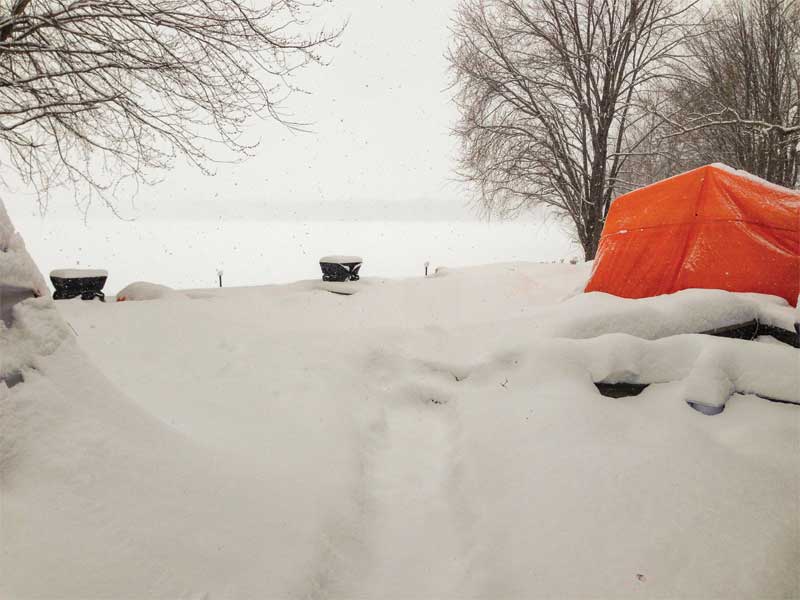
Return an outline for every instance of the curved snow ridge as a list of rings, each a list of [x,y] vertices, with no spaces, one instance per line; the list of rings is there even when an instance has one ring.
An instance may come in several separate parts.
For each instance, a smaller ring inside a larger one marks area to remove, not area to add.
[[[684,400],[710,406],[722,406],[733,393],[751,394],[800,405],[800,351],[785,345],[760,344],[748,341],[699,335],[679,335],[657,340],[645,340],[625,334],[611,334],[588,340],[556,341],[563,351],[582,363],[595,382],[647,384],[684,381]]]
[[[137,281],[126,286],[116,294],[116,301],[143,301],[163,299],[185,299],[189,297],[169,287],[161,284],[141,281]]]
[[[553,320],[548,327],[549,334],[555,337],[578,338],[589,338],[611,333],[624,333],[646,339],[657,339],[679,334],[703,332],[757,320],[761,323],[793,331],[797,313],[784,299],[773,296],[751,293],[746,294],[707,289],[687,289],[672,294],[640,299],[627,299],[600,292],[591,292],[574,297],[552,308]]]

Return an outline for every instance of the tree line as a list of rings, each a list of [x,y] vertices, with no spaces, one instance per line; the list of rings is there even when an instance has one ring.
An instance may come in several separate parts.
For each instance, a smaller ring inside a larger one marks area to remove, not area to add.
[[[615,197],[634,188],[703,164],[722,162],[786,187],[798,187],[800,176],[800,0],[728,0],[713,5],[687,0],[463,0],[458,7],[448,54],[459,118],[454,131],[460,142],[460,175],[475,187],[480,204],[489,213],[512,216],[533,207],[544,206],[570,223],[589,260],[595,256],[606,214]]]

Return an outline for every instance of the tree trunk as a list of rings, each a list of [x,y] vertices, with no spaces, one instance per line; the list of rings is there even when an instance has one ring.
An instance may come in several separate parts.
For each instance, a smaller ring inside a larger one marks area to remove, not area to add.
[[[602,232],[602,228],[599,228],[595,231],[593,231],[591,236],[583,245],[585,261],[589,261],[594,260],[599,246],[600,238]]]

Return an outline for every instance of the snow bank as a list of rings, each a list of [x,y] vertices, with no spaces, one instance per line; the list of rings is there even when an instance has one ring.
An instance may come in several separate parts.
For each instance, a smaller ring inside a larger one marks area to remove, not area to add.
[[[34,264],[25,248],[22,238],[15,230],[10,220],[2,202],[0,202],[0,280],[4,285],[38,290],[39,295],[48,289],[39,271]]]
[[[551,334],[563,337],[580,338],[594,337],[608,333],[625,333],[646,339],[655,339],[683,333],[698,333],[745,323],[754,320],[790,331],[794,331],[795,311],[785,300],[777,297],[758,294],[743,294],[717,290],[688,289],[671,294],[641,299],[627,299],[599,292],[593,292],[576,296],[563,304],[552,309],[554,321],[551,327]]]
[[[69,335],[69,330],[53,307],[50,297],[33,297],[8,306],[2,306],[1,314],[11,313],[10,327],[6,325],[5,320],[0,320],[0,379],[4,379],[14,373],[26,373],[36,366],[39,357],[53,353]],[[39,296],[47,288],[41,275],[28,254],[22,239],[15,231],[0,201],[0,302],[15,301],[22,296],[14,294],[5,294],[4,290],[15,288],[32,291]]]
[[[274,397],[253,424],[263,423],[261,431],[276,448],[269,461],[241,457],[191,438],[134,403],[91,365],[48,297],[21,302],[11,329],[0,326],[0,375],[19,368],[25,377],[10,387],[0,379],[0,480],[2,487],[0,542],[0,598],[247,598],[312,596],[338,564],[337,553],[347,547],[354,525],[355,472],[335,468],[336,464],[354,464],[355,440],[349,440],[349,425],[336,419],[337,406],[317,407],[314,420],[308,421],[306,409],[291,396]],[[11,271],[20,283],[40,280],[18,237],[14,237],[15,254],[0,252],[0,281]],[[119,345],[119,330],[102,335],[112,345]],[[94,305],[97,313],[106,312],[110,305]],[[0,220],[3,231],[12,231],[7,221]],[[290,444],[301,452],[284,453]],[[191,401],[191,395],[179,394],[182,400]],[[157,303],[170,309],[176,303]]]
[[[799,423],[796,406],[764,401],[751,393],[797,398],[799,352],[787,346],[683,334],[749,317],[787,319],[786,307],[768,298],[691,291],[649,301],[624,301],[601,295],[573,296],[587,272],[573,265],[509,264],[450,270],[447,276],[402,280],[361,279],[356,295],[332,294],[310,281],[291,285],[187,292],[183,302],[57,303],[78,336],[66,335],[50,300],[29,300],[11,330],[0,330],[5,352],[23,342],[35,367],[11,390],[0,384],[0,480],[3,486],[0,596],[76,598],[502,597],[703,598],[797,597],[800,532],[797,525]],[[593,382],[628,379],[652,383],[636,398],[600,397]],[[725,411],[710,418],[687,407],[686,400],[725,402]]]
[[[140,281],[129,284],[117,293],[116,297],[117,301],[141,301],[154,300],[168,298],[181,298],[183,295],[164,285]]]
[[[787,345],[758,344],[750,341],[695,335],[680,335],[653,341],[649,341],[622,334],[613,334],[579,342],[573,347],[568,346],[564,349],[565,359],[580,357],[595,382],[615,383],[619,382],[648,384],[683,381],[686,389],[682,396],[684,401],[715,406],[722,406],[734,392],[757,395],[800,405],[800,351]]]

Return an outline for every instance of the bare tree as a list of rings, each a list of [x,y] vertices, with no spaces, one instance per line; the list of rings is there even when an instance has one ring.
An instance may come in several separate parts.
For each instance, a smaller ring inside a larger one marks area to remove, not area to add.
[[[688,63],[694,68],[684,71],[673,91],[673,100],[678,109],[672,114],[664,117],[672,130],[667,136],[679,139],[689,165],[721,161],[787,187],[797,186],[800,182],[800,31],[800,0],[737,0],[729,1],[713,13],[706,35],[689,40],[688,49],[694,60]]]
[[[624,185],[623,174],[628,157],[635,156],[651,132],[645,127],[635,127],[649,113],[641,106],[660,78],[667,76],[667,62],[680,59],[676,51],[686,31],[683,22],[694,3],[669,0],[463,0],[453,27],[454,41],[449,53],[461,118],[454,129],[461,142],[461,174],[476,185],[483,206],[490,212],[513,214],[536,205],[547,205],[571,221],[588,260],[594,257],[606,215],[613,198]]]
[[[287,116],[281,113],[277,104],[292,90],[289,75],[304,64],[321,61],[318,50],[335,39],[339,31],[308,34],[305,20],[314,4],[287,0],[264,0],[259,7],[245,0],[0,0],[0,140],[6,155],[0,164],[7,174],[10,167],[38,191],[42,202],[51,186],[67,183],[87,194],[98,194],[113,208],[115,190],[126,182],[148,181],[152,172],[169,167],[179,154],[203,169],[213,160],[208,150],[216,141],[240,157],[255,149],[241,138],[246,120],[253,115],[267,115],[292,125]]]

